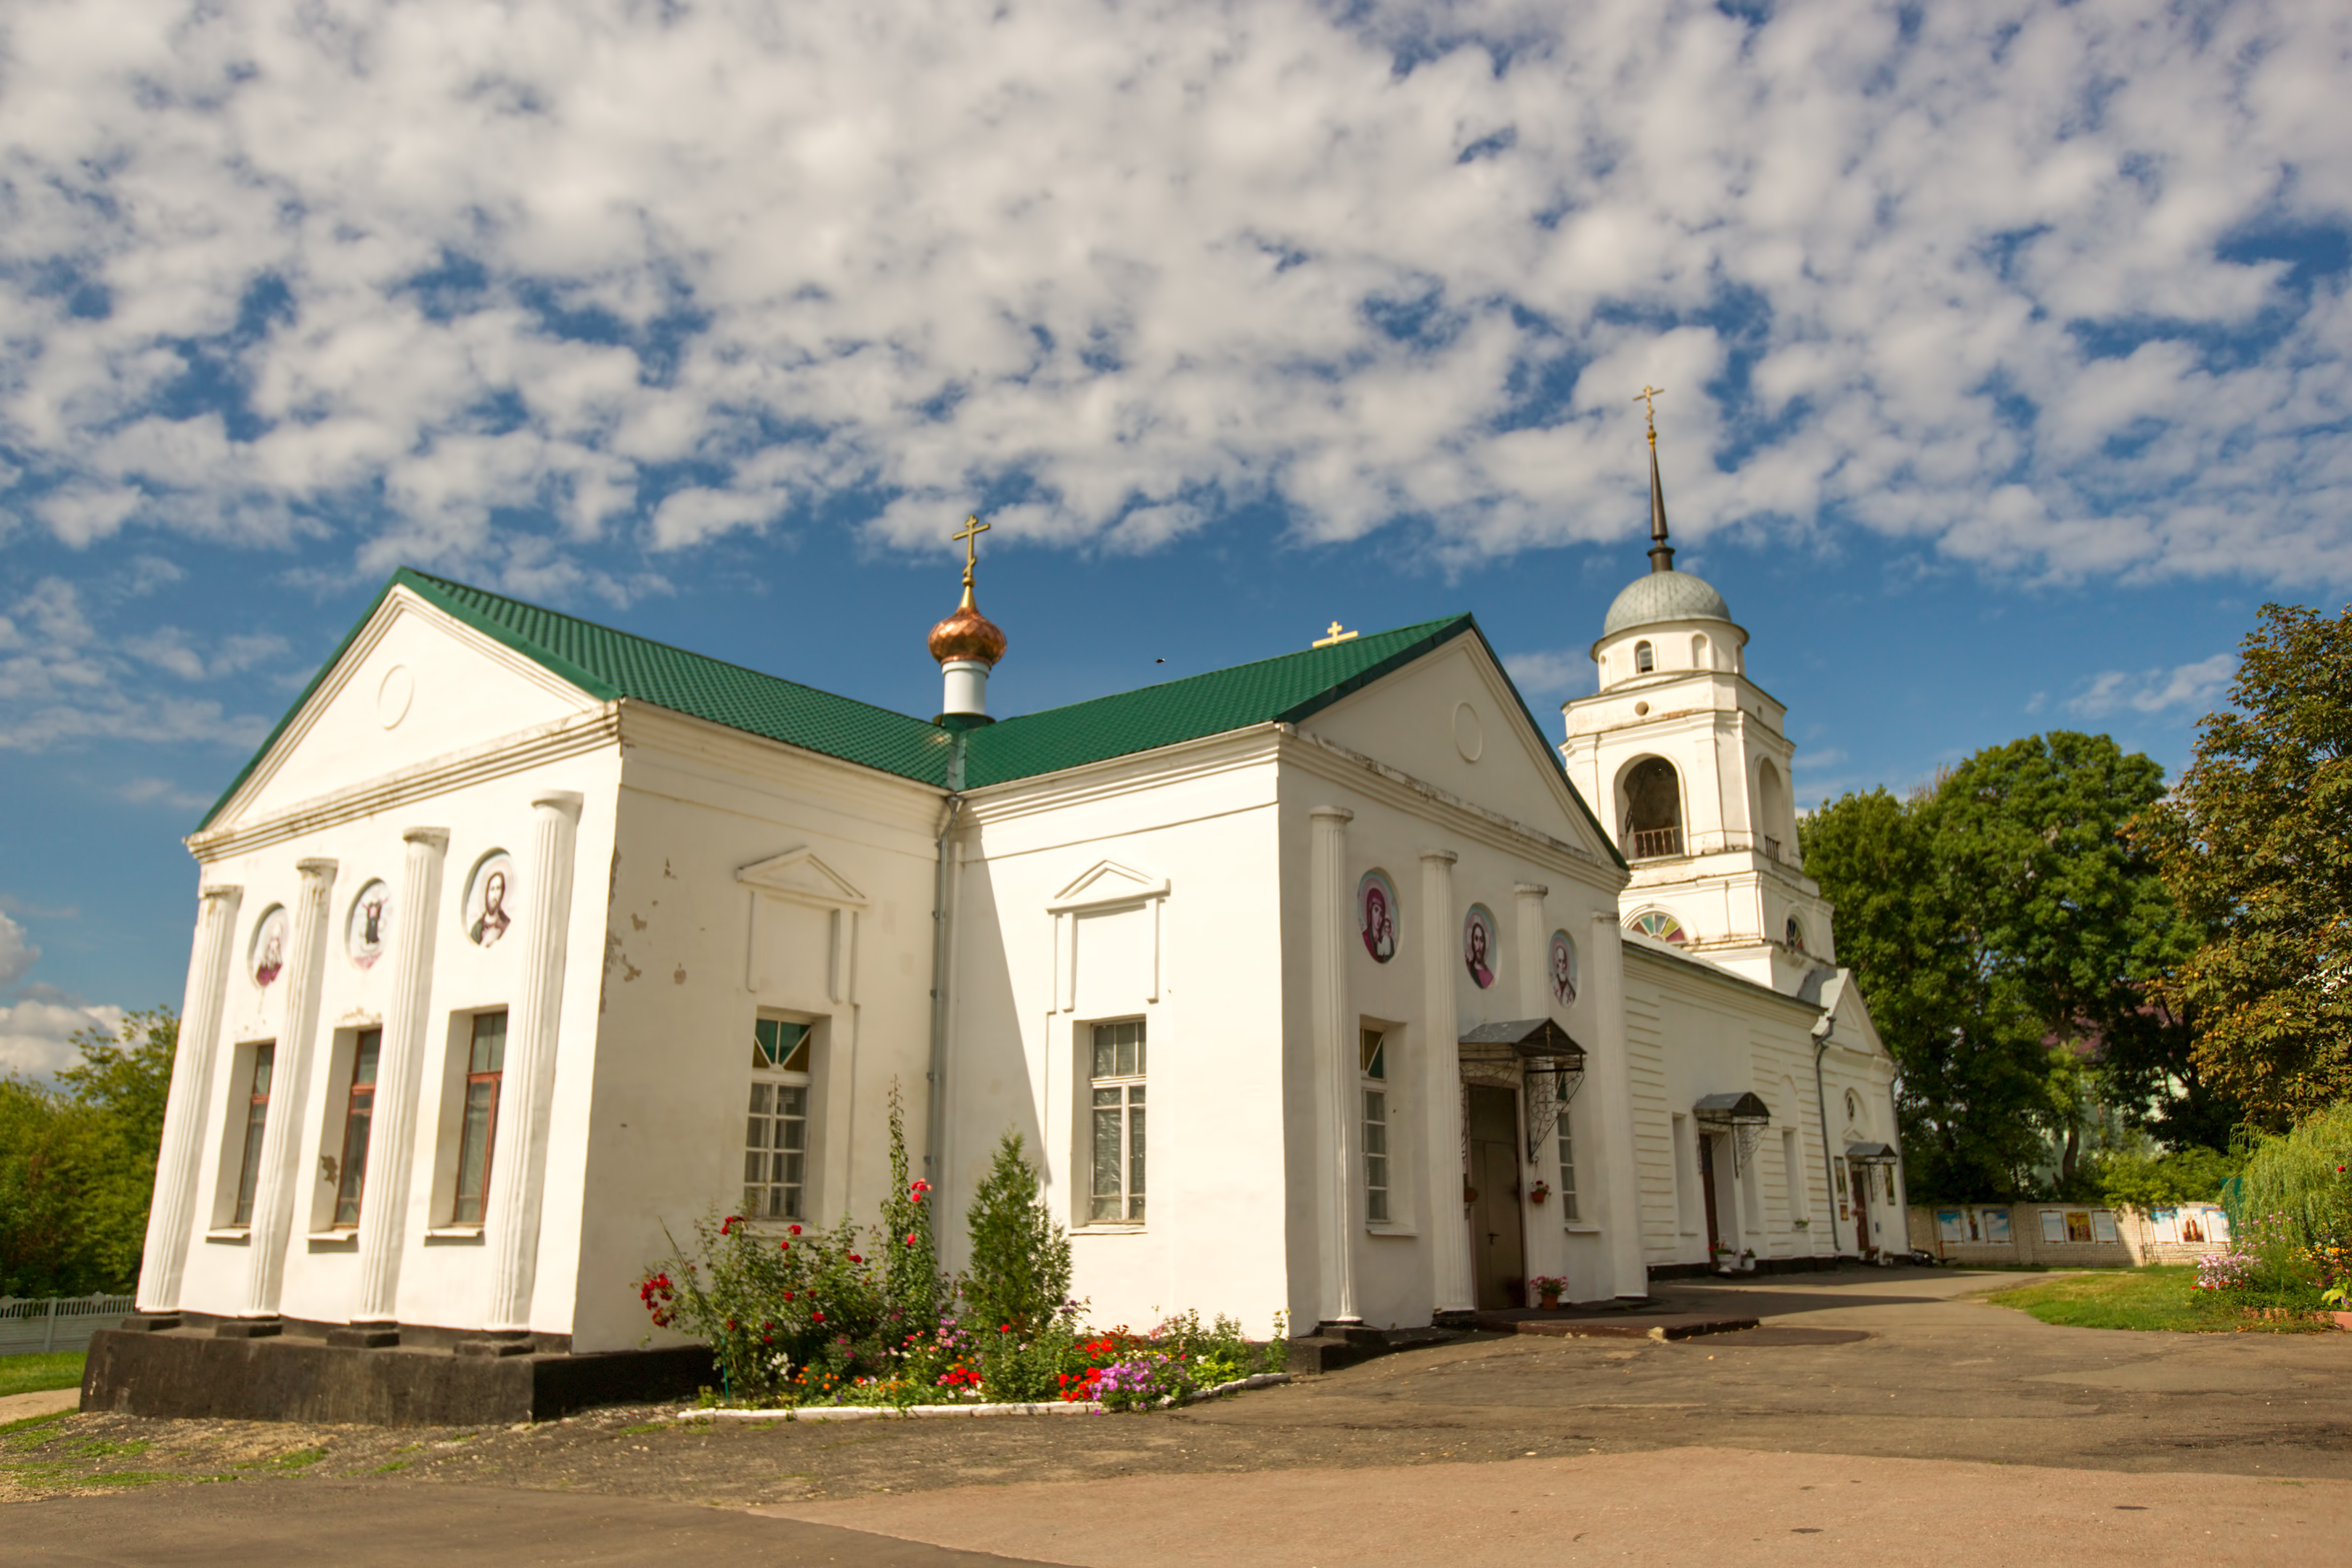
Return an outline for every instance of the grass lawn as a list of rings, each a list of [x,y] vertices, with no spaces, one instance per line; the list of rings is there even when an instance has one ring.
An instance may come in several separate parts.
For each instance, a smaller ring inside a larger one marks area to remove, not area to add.
[[[79,1386],[83,1374],[86,1352],[73,1352],[0,1356],[0,1396]]]
[[[2332,1323],[2310,1318],[2264,1319],[2223,1303],[2199,1300],[2194,1289],[2195,1268],[2191,1264],[2103,1270],[2066,1276],[2045,1283],[1998,1292],[1989,1298],[1993,1303],[2023,1310],[2047,1323],[2091,1328],[2196,1332],[2269,1331],[2295,1332],[2333,1330]]]

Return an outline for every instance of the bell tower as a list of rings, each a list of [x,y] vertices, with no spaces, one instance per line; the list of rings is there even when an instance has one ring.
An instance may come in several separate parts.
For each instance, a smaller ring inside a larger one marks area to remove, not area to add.
[[[1705,958],[1793,995],[1814,971],[1834,966],[1831,909],[1800,867],[1784,706],[1747,678],[1747,631],[1734,621],[1721,595],[1701,578],[1675,569],[1657,458],[1653,387],[1644,389],[1650,415],[1651,569],[1616,595],[1592,648],[1598,692],[1563,704],[1567,738],[1560,750],[1570,774],[1601,817],[1633,873],[1621,905],[1626,928]]]

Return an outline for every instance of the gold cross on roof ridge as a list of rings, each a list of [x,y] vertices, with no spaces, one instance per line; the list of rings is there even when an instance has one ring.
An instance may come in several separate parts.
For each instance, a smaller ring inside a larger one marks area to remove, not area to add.
[[[1318,648],[1353,639],[1360,634],[1355,631],[1343,630],[1341,623],[1336,619],[1329,624],[1327,636],[1313,642],[1311,646]]]

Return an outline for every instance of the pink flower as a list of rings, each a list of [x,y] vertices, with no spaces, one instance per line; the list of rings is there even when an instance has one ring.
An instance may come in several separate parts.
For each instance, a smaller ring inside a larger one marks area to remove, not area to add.
[[[913,1233],[908,1233],[905,1238],[905,1246],[913,1247],[917,1242],[917,1236]]]

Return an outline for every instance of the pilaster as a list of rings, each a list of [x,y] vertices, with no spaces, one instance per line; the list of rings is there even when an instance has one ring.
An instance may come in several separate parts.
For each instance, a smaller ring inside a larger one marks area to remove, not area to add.
[[[1423,967],[1422,1035],[1422,1094],[1434,1312],[1470,1312],[1476,1308],[1465,1200],[1466,1154],[1456,989],[1460,963],[1451,875],[1458,856],[1451,850],[1425,849],[1421,854],[1421,955]]]
[[[549,1113],[558,1054],[573,879],[576,829],[583,797],[575,792],[550,792],[533,800],[534,827],[526,916],[529,953],[525,984],[515,1003],[507,1047],[493,1172],[488,1232],[494,1270],[488,1329],[494,1335],[528,1336],[530,1321],[549,1131]]]
[[[221,1031],[223,1008],[242,889],[230,884],[203,887],[158,1158],[155,1191],[145,1240],[137,1298],[140,1312],[165,1316],[175,1312],[192,1229],[192,1219],[214,1058]]]
[[[1310,883],[1313,1043],[1320,1110],[1318,1208],[1323,1239],[1320,1249],[1320,1319],[1327,1323],[1359,1323],[1355,1276],[1359,1178],[1356,1156],[1357,1044],[1347,1011],[1347,944],[1353,935],[1352,903],[1346,883],[1346,828],[1353,814],[1340,807],[1322,806],[1311,811]]]
[[[367,1343],[390,1343],[404,1246],[423,1053],[432,996],[434,950],[441,917],[439,899],[449,832],[442,827],[408,829],[401,889],[394,905],[394,968],[378,1061],[378,1080],[360,1215],[359,1283],[351,1322]]]
[[[251,1321],[274,1320],[278,1309],[299,1178],[295,1170],[320,1009],[325,956],[331,944],[331,899],[338,867],[333,859],[317,858],[298,862],[301,881],[296,899],[283,1016],[280,1021],[249,1236],[246,1300],[242,1317]]]

